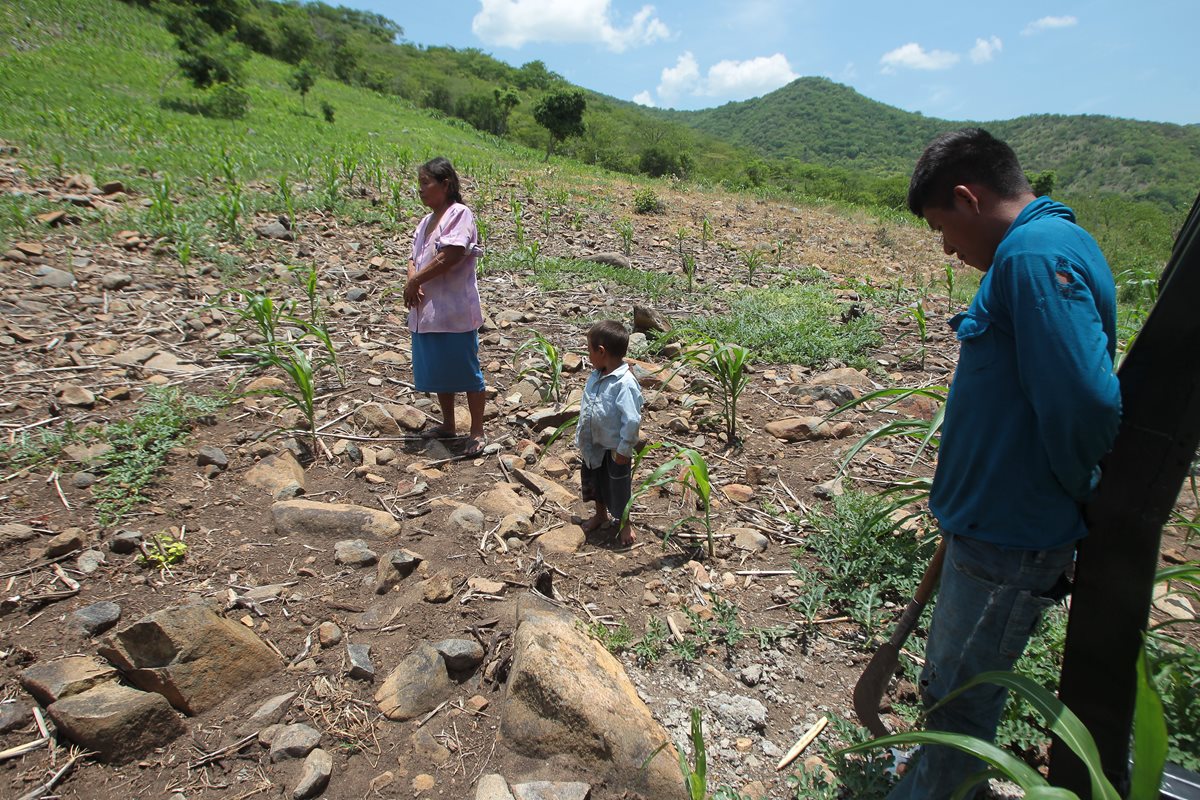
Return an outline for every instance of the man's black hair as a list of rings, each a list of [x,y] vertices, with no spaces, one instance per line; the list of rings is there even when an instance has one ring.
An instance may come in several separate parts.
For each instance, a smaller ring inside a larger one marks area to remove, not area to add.
[[[593,324],[589,329],[587,334],[588,342],[593,348],[602,347],[610,354],[618,358],[624,358],[628,351],[629,333],[621,322],[614,320],[603,320]]]
[[[917,162],[910,182],[907,204],[911,212],[921,218],[926,207],[947,208],[953,205],[953,188],[958,185],[977,183],[986,186],[1004,198],[1012,198],[1032,190],[1015,153],[1009,145],[980,128],[969,128],[941,134],[929,144]]]

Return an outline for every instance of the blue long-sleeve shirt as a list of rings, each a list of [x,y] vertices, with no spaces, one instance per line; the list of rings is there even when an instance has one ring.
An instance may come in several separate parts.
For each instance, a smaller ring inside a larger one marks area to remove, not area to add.
[[[608,374],[594,369],[585,384],[576,431],[576,444],[586,465],[591,468],[599,467],[606,451],[614,450],[624,456],[631,457],[638,438],[643,400],[638,382],[626,363],[621,363]]]
[[[1078,539],[1087,533],[1080,509],[1098,478],[1097,464],[1115,439],[1120,417],[1120,392],[1113,366],[1116,342],[1115,288],[1108,265],[1091,235],[1075,224],[1072,209],[1044,197],[1029,203],[1008,229],[969,309],[950,320],[962,349],[948,399],[930,505],[942,528],[950,533],[1019,549],[1050,549]]]

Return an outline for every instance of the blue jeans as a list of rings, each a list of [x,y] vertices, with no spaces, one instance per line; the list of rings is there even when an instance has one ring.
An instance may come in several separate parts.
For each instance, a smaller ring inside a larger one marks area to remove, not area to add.
[[[1074,558],[1074,544],[1051,550],[1029,551],[1006,548],[980,541],[946,534],[947,549],[921,677],[922,698],[928,707],[978,673],[995,670],[1010,670],[1023,651],[1044,610],[1056,602],[1055,587]],[[984,763],[952,747],[924,746],[903,779],[892,790],[887,800],[947,800],[964,780],[985,768]],[[1006,690],[987,683],[965,693],[927,717],[925,729],[959,732],[990,741],[995,733],[1006,698]]]

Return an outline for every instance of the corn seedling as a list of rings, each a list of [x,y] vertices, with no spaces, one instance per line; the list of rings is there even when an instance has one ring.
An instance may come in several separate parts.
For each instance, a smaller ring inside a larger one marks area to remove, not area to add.
[[[574,231],[581,231],[583,226],[584,216],[582,212],[576,211],[572,213],[570,225]]]
[[[907,314],[912,317],[916,325],[916,330],[920,343],[919,347],[907,356],[905,360],[919,359],[920,368],[924,371],[926,362],[928,338],[927,318],[923,300],[918,300],[915,304],[906,310]]]
[[[685,785],[687,800],[708,800],[707,777],[707,759],[700,710],[692,707],[690,736],[692,744],[694,764],[689,764],[683,751],[677,751],[679,766]],[[670,746],[669,742],[664,742],[648,756],[642,766],[643,771],[655,757],[664,749]],[[695,652],[688,652],[686,662],[695,661]]]
[[[289,176],[286,173],[279,178],[277,186],[279,197],[289,221],[289,230],[296,231],[296,213],[295,198],[291,188]]]
[[[552,218],[550,208],[543,208],[541,215],[543,224],[543,230],[548,233],[550,231]]]
[[[693,291],[694,280],[696,269],[696,263],[695,256],[689,253],[685,253],[681,255],[682,261],[682,267],[688,282],[688,293]]]
[[[519,248],[525,244],[525,231],[523,219],[523,207],[521,201],[514,197],[510,197],[509,205],[513,220],[514,230],[514,237]]]
[[[561,378],[563,365],[561,355],[557,347],[540,333],[535,333],[533,337],[521,344],[514,355],[514,368],[518,368],[518,380],[531,373],[545,379],[540,393],[544,401],[558,401],[561,396]],[[518,366],[524,353],[532,354],[536,360],[522,368]]]
[[[953,307],[954,299],[955,274],[952,263],[948,262],[944,265],[945,275],[945,280],[947,291],[947,314],[951,313]]]
[[[684,252],[684,243],[689,233],[686,228],[682,227],[676,230],[677,248],[678,253],[682,256]]]
[[[748,277],[747,284],[753,286],[755,273],[763,265],[763,255],[760,249],[756,247],[751,247],[741,251],[740,255],[743,266],[746,268]]]
[[[161,181],[157,182],[152,186],[148,211],[148,220],[153,233],[158,236],[165,235],[174,230],[176,221],[176,210],[171,198],[171,186],[169,176],[164,175]]]
[[[527,196],[533,196],[536,192],[537,185],[536,180],[533,175],[526,174],[522,180]]]
[[[1028,702],[1048,727],[1083,763],[1087,770],[1092,800],[1118,800],[1122,797],[1107,778],[1094,740],[1079,718],[1051,692],[1030,678],[1011,672],[986,672],[973,678],[949,694],[928,711],[933,710],[951,701],[963,692],[982,684],[999,685]],[[878,738],[843,749],[842,753],[862,752],[869,749],[926,744],[950,746],[983,760],[991,767],[971,777],[957,790],[956,797],[965,797],[971,787],[998,773],[1019,785],[1029,800],[1079,800],[1079,795],[1066,789],[1051,787],[1040,773],[1015,756],[990,742],[959,733],[917,730]],[[1128,800],[1154,800],[1158,798],[1167,752],[1167,731],[1161,699],[1150,678],[1149,661],[1144,649],[1137,661],[1137,689],[1134,717],[1133,762]]]
[[[674,449],[675,455],[657,468],[638,485],[622,515],[618,527],[624,529],[636,500],[647,493],[674,483],[683,487],[685,496],[690,491],[694,492],[704,511],[703,518],[691,515],[678,520],[671,525],[664,536],[663,542],[664,548],[670,536],[680,526],[695,521],[703,522],[707,536],[707,547],[710,558],[715,555],[711,514],[712,486],[707,463],[700,453],[692,449],[660,442],[649,445],[638,452],[633,466],[634,472],[648,453],[665,446]]]
[[[713,237],[713,227],[710,219],[707,215],[703,217],[701,228],[701,250],[706,249],[707,244]]]
[[[681,354],[676,359],[679,366],[688,365],[696,367],[715,380],[719,394],[727,444],[731,446],[737,442],[737,423],[738,401],[751,380],[746,368],[750,359],[750,350],[737,344],[720,342],[703,334],[685,331],[681,334],[683,338]]]
[[[320,197],[323,209],[329,213],[335,212],[341,201],[341,170],[337,161],[333,156],[328,156],[323,165],[321,191]]]
[[[537,264],[540,252],[540,244],[535,241],[530,241],[529,243],[519,248],[519,258],[528,268],[535,268]]]
[[[621,238],[623,252],[627,257],[631,256],[632,247],[634,232],[631,220],[623,219],[614,223],[614,229]]]
[[[838,475],[842,474],[850,462],[865,447],[878,440],[897,436],[916,441],[920,444],[910,463],[915,464],[927,448],[937,449],[940,442],[940,430],[943,422],[948,388],[944,386],[930,386],[917,388],[890,388],[868,393],[837,408],[826,417],[830,419],[847,411],[878,400],[887,400],[875,410],[881,410],[915,397],[924,397],[935,401],[938,406],[931,419],[896,419],[881,425],[858,440],[847,452],[839,466]]]

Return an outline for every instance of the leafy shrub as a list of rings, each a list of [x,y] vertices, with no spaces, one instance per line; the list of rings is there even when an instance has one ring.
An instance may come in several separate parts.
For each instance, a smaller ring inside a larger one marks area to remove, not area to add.
[[[633,197],[633,204],[635,213],[643,214],[660,212],[664,207],[657,195],[650,187],[644,187],[639,189],[635,190]]]
[[[249,110],[250,98],[248,93],[239,86],[229,83],[219,83],[210,89],[204,103],[205,116],[223,119],[240,119],[245,117]]]
[[[328,124],[333,124],[335,120],[335,107],[327,101],[323,100],[321,103],[321,111],[324,119]]]

